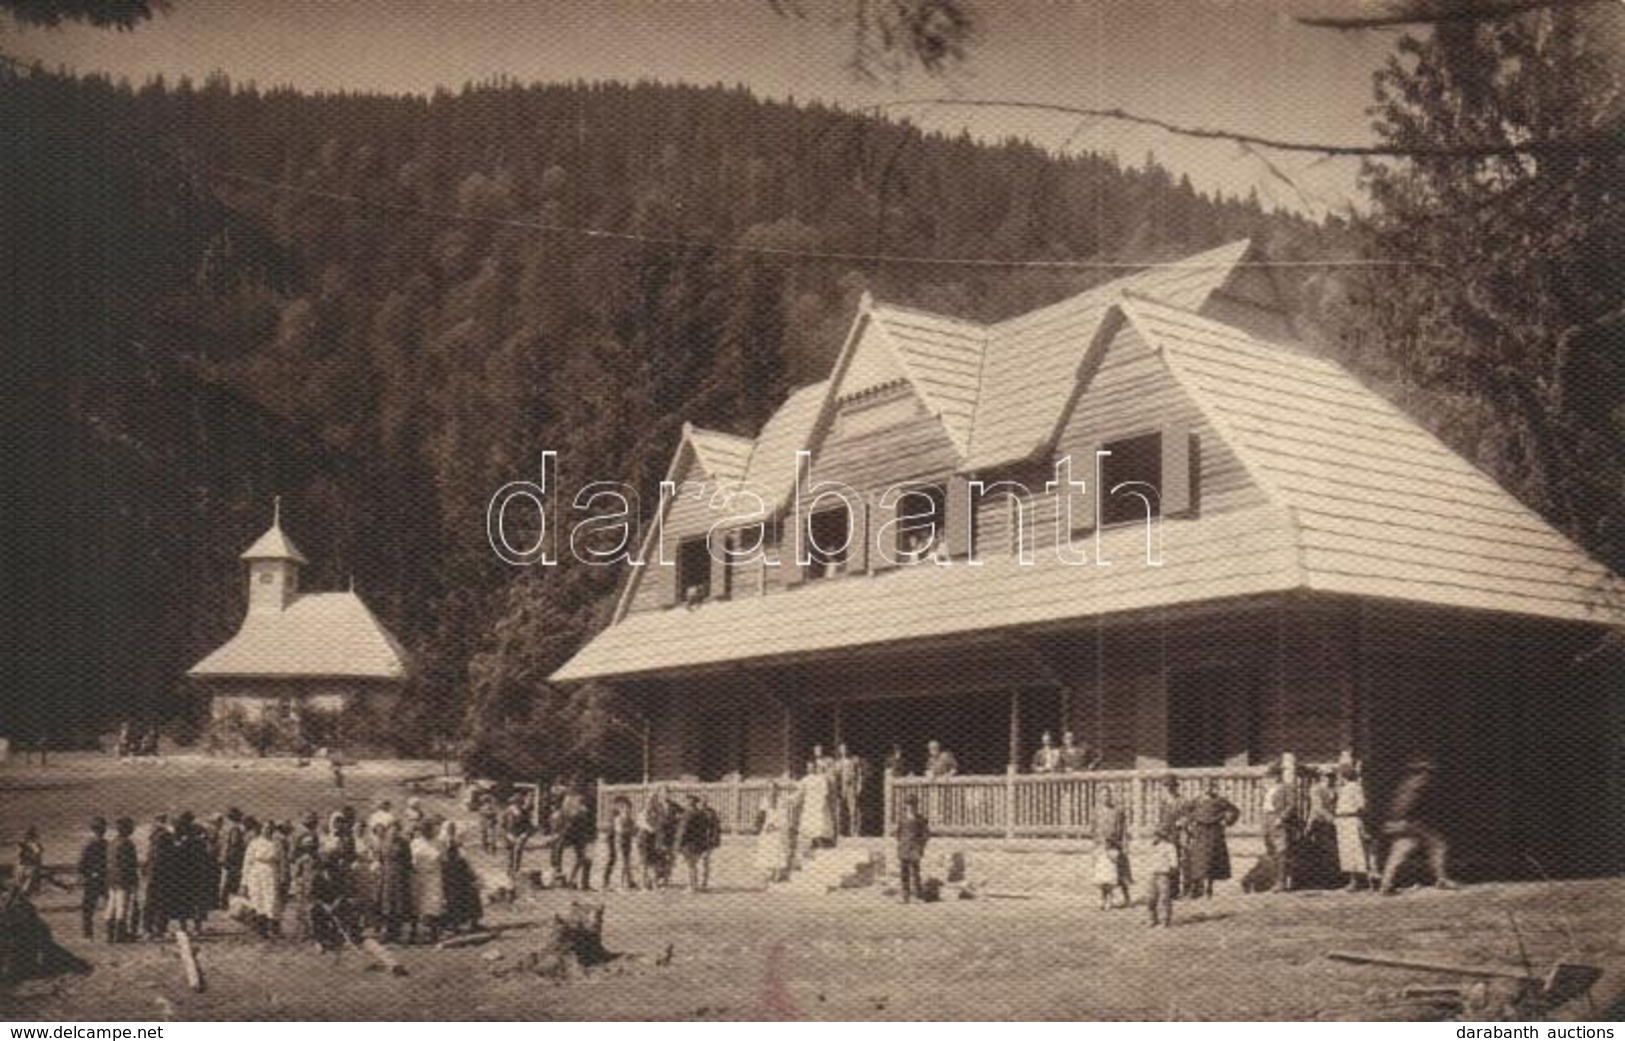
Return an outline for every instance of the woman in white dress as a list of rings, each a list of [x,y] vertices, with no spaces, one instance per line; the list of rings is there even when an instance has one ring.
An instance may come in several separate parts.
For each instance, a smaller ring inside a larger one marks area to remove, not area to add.
[[[280,918],[282,910],[282,890],[280,882],[282,870],[282,846],[276,839],[269,824],[262,825],[255,821],[245,850],[242,887],[254,911],[256,928],[261,936],[281,935]]]
[[[1352,892],[1367,883],[1370,873],[1369,833],[1365,818],[1366,798],[1357,767],[1351,763],[1345,763],[1340,768],[1342,782],[1336,790],[1334,816],[1338,868],[1349,880],[1346,888]]]
[[[836,831],[833,779],[832,775],[817,770],[806,774],[799,783],[802,795],[800,828],[800,837],[805,840],[810,848],[831,847],[835,845]]]
[[[412,940],[416,939],[417,926],[421,925],[427,932],[430,941],[437,941],[445,908],[443,881],[443,850],[430,836],[434,828],[425,821],[414,828],[410,845],[412,865],[411,879],[413,908],[416,916],[412,930]]]
[[[769,885],[787,878],[793,855],[793,830],[791,824],[789,802],[776,781],[770,789],[755,852],[755,868],[764,874]]]

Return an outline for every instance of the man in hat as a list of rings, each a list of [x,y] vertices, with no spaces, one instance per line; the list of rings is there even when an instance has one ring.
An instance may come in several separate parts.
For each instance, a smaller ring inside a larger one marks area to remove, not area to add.
[[[1156,830],[1166,835],[1166,841],[1172,848],[1177,869],[1172,885],[1172,895],[1177,898],[1181,891],[1185,867],[1185,817],[1189,808],[1189,801],[1180,794],[1178,778],[1172,773],[1167,773],[1163,780],[1163,790],[1157,806]]]
[[[1284,780],[1284,772],[1280,762],[1272,762],[1265,771],[1268,784],[1263,797],[1264,818],[1263,822],[1265,851],[1276,867],[1273,892],[1291,891],[1298,828],[1298,817],[1294,793]]]
[[[915,895],[921,895],[921,864],[930,835],[929,822],[919,812],[917,796],[910,794],[903,801],[902,814],[896,825],[896,835],[898,859],[903,903],[910,903]]]
[[[121,817],[115,823],[115,838],[108,844],[106,858],[106,883],[109,891],[105,915],[108,942],[124,942],[131,937],[133,901],[140,879],[140,870],[138,854],[131,837],[134,831],[134,821],[128,817]]]
[[[1426,854],[1437,887],[1444,889],[1461,888],[1447,872],[1448,842],[1437,827],[1438,807],[1436,768],[1431,759],[1423,757],[1415,760],[1409,765],[1407,774],[1396,790],[1384,830],[1392,842],[1384,867],[1380,892],[1387,897],[1396,894],[1395,885],[1400,867],[1418,851]]]
[[[105,837],[107,826],[104,817],[98,816],[92,819],[89,825],[91,836],[82,849],[78,863],[78,870],[81,886],[81,916],[83,937],[88,940],[94,939],[94,920],[97,907],[107,891],[108,844]]]

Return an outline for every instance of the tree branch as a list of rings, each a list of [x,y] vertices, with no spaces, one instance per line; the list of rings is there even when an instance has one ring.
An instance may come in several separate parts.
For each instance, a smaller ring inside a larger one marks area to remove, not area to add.
[[[1349,17],[1319,16],[1297,17],[1296,21],[1306,26],[1344,30],[1394,27],[1404,25],[1486,21],[1548,8],[1589,6],[1613,0],[1477,0],[1461,0],[1455,4],[1429,9],[1430,5],[1420,5],[1411,9],[1397,8],[1388,14]]]

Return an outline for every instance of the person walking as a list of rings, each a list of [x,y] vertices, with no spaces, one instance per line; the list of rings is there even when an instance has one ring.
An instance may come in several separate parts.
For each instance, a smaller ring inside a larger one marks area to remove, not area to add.
[[[1447,840],[1438,827],[1439,806],[1435,764],[1429,758],[1418,758],[1409,765],[1407,774],[1396,790],[1383,830],[1390,838],[1391,844],[1383,870],[1380,894],[1386,896],[1395,895],[1399,869],[1417,852],[1425,854],[1433,876],[1435,886],[1442,889],[1461,888],[1449,875],[1447,868],[1449,850]]]
[[[82,848],[77,865],[81,891],[80,909],[83,939],[90,940],[94,938],[94,924],[97,908],[107,894],[108,858],[107,826],[104,817],[97,816],[91,820],[89,827],[91,837]]]
[[[915,896],[923,896],[921,889],[921,866],[930,835],[929,821],[919,813],[918,798],[912,794],[905,797],[896,827],[897,852],[903,904],[911,903]]]
[[[1367,816],[1367,802],[1362,779],[1357,765],[1351,762],[1340,765],[1341,783],[1336,792],[1334,814],[1338,868],[1347,879],[1347,890],[1352,892],[1372,882],[1371,859],[1371,837]]]

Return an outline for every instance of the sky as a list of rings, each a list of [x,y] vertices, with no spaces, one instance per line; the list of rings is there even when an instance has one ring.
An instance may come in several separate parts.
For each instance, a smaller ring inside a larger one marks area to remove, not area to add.
[[[1111,152],[1136,165],[1149,153],[1203,190],[1242,194],[1255,187],[1265,203],[1317,215],[1358,205],[1357,161],[1269,152],[1267,161],[1228,142],[1202,142],[1110,121],[1057,114],[905,103],[939,97],[1028,101],[1087,107],[1116,107],[1178,123],[1323,143],[1368,143],[1371,77],[1398,39],[1394,32],[1338,32],[1301,26],[1295,16],[1351,5],[1354,0],[967,0],[977,23],[969,59],[944,79],[913,71],[897,81],[868,82],[852,74],[849,14],[856,0],[799,0],[799,14],[780,15],[767,0],[284,0],[170,0],[168,11],[128,33],[77,27],[22,29],[0,15],[0,52],[45,64],[142,80],[155,75],[200,79],[219,69],[235,80],[316,89],[426,92],[502,75],[524,81],[619,80],[744,84],[762,96],[826,101],[853,108],[884,104],[923,127],[997,138],[1016,135],[1053,150]]]

